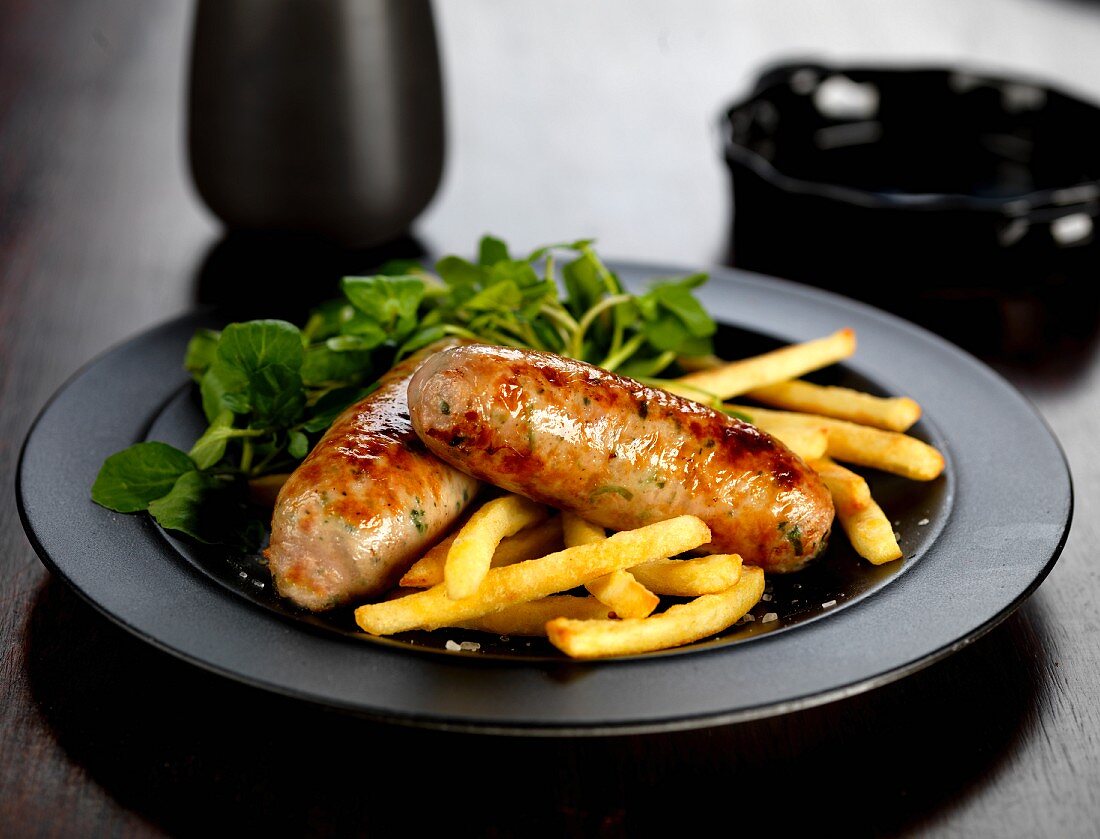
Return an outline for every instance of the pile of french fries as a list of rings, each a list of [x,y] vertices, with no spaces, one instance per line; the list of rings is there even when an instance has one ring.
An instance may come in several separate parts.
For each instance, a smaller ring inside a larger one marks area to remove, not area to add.
[[[832,496],[838,519],[858,555],[877,565],[903,557],[892,527],[862,477],[838,464],[837,460],[892,473],[914,480],[930,481],[942,474],[945,459],[937,449],[904,433],[921,417],[921,405],[907,397],[881,397],[841,387],[828,387],[802,381],[798,377],[838,362],[854,354],[857,336],[848,328],[823,338],[786,347],[765,354],[725,364],[716,361],[675,381],[668,389],[682,396],[717,403],[771,434],[797,453],[819,474]],[[743,395],[773,408],[763,408],[726,401]]]
[[[641,653],[683,645],[721,633],[752,609],[764,593],[764,573],[733,555],[675,558],[710,542],[710,531],[702,520],[689,515],[613,534],[568,512],[558,513],[520,496],[508,495],[484,503],[457,531],[430,550],[406,572],[392,598],[355,609],[356,623],[369,634],[386,635],[415,629],[464,628],[506,635],[542,635],[571,658],[594,658]],[[855,351],[855,334],[847,328],[829,336],[732,363],[713,361],[664,387],[683,396],[727,408],[785,443],[819,474],[833,498],[839,522],[858,554],[877,565],[902,557],[892,526],[862,477],[840,465],[839,460],[924,481],[935,479],[945,466],[938,450],[904,433],[921,417],[920,405],[908,398],[888,398],[800,381],[798,377],[847,358]],[[657,612],[661,596],[692,599]],[[741,395],[772,407],[766,409],[726,401]],[[587,595],[562,594],[584,586]]]
[[[713,555],[692,559],[670,559],[711,541],[708,525],[694,516],[684,516],[608,536],[603,529],[566,512],[550,517],[548,509],[519,496],[509,495],[486,502],[455,535],[434,547],[402,577],[401,587],[421,590],[355,609],[356,623],[369,634],[386,635],[414,629],[457,627],[508,635],[542,635],[571,657],[589,658],[638,653],[680,645],[721,632],[752,608],[764,592],[764,575],[759,568],[743,567],[737,555]],[[654,615],[661,594],[695,599]],[[583,586],[588,596],[558,594]]]

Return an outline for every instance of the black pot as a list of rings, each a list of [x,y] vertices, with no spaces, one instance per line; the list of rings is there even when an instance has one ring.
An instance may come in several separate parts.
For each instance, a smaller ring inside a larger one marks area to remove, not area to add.
[[[766,70],[749,96],[729,109],[722,121],[725,157],[731,172],[735,204],[729,262],[739,267],[807,282],[859,297],[927,324],[975,349],[975,338],[998,349],[1031,351],[1061,335],[1089,330],[1095,322],[1100,245],[1100,109],[1036,82],[944,68],[892,69],[793,63]]]

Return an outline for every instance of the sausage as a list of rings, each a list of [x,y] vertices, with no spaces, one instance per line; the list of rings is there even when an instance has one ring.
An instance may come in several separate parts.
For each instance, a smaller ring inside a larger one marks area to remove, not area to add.
[[[402,361],[382,377],[376,390],[344,411],[282,487],[274,508],[270,545],[265,552],[278,593],[305,608],[318,611],[384,592],[395,585],[400,575],[456,521],[477,491],[477,481],[434,457],[415,434],[410,423],[406,396],[409,380],[422,361],[454,341],[436,343]]]
[[[700,516],[712,529],[711,551],[740,554],[745,562],[773,571],[795,571],[824,549],[833,519],[833,502],[821,479],[780,442],[751,425],[699,404],[581,362],[546,353],[472,344],[442,352],[426,362],[409,383],[409,404],[413,427],[433,453],[467,473],[533,499],[574,512],[596,524],[622,531],[685,513]]]

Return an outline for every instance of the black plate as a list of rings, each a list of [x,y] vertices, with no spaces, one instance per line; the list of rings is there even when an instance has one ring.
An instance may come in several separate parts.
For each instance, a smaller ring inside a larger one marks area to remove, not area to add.
[[[719,350],[732,356],[818,336],[843,326],[856,327],[861,345],[854,359],[822,379],[916,397],[927,418],[913,431],[944,451],[949,468],[935,483],[916,483],[870,473],[873,491],[900,531],[905,560],[878,569],[856,559],[840,535],[821,563],[803,574],[771,580],[771,600],[756,607],[757,621],[683,650],[600,663],[567,662],[540,642],[447,631],[411,634],[395,640],[368,639],[352,630],[347,613],[319,618],[300,612],[272,595],[266,572],[253,558],[227,562],[223,553],[169,537],[144,516],[114,514],[91,503],[87,492],[104,456],[147,437],[189,446],[202,422],[179,364],[186,341],[210,316],[194,315],[170,322],[107,353],[68,382],[45,409],[26,440],[17,481],[24,525],[42,560],[102,612],[150,643],[232,678],[322,704],[407,723],[498,732],[601,733],[697,726],[779,713],[850,694],[898,678],[963,646],[999,622],[1035,588],[1054,564],[1068,531],[1073,495],[1064,456],[1044,422],[1011,386],[959,349],[903,321],[829,293],[741,273],[717,270],[700,296],[724,327]],[[627,283],[671,271],[649,267],[619,266]],[[476,640],[483,645],[478,653],[443,651],[445,640]],[[769,610],[780,619],[762,623]]]

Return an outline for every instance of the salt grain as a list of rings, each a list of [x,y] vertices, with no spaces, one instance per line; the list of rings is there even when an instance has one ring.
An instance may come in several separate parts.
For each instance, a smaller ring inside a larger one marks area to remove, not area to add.
[[[755,617],[751,614],[745,614],[736,622],[739,624],[746,624],[755,621]]]
[[[763,623],[767,623],[777,621],[778,617],[777,613],[773,612],[767,612],[760,621]]]
[[[836,599],[821,603],[821,608],[829,608],[837,605]]]
[[[922,518],[922,519],[918,521],[918,526],[925,526],[929,524],[930,520],[927,518]]]
[[[461,646],[453,640],[447,640],[445,644],[445,648],[450,651],[461,651]]]
[[[772,601],[773,597],[771,594],[765,593],[764,593],[761,598],[763,601],[768,602]]]
[[[464,641],[459,644],[459,648],[463,651],[467,651],[474,652],[479,651],[481,646],[479,642]]]

